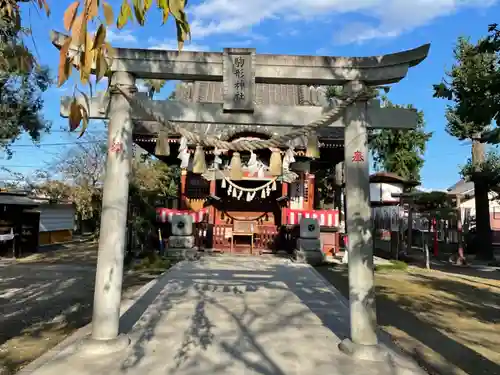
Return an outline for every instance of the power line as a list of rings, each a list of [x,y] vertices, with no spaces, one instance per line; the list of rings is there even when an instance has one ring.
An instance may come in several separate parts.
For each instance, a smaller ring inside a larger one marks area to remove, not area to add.
[[[15,168],[40,168],[43,166],[39,165],[0,165],[0,168],[6,168],[4,169]]]
[[[46,134],[50,135],[52,133],[63,133],[72,134],[76,134],[76,132],[62,129],[58,130],[49,130]],[[87,130],[86,129],[85,134],[90,133],[101,133],[107,131],[107,129],[90,129],[92,130]]]
[[[11,147],[16,148],[19,147],[36,147],[38,148],[44,146],[42,147],[49,146],[62,146],[69,145],[90,144],[94,144],[104,142],[102,141],[83,141],[79,142],[75,141],[76,142],[70,142],[50,143],[45,143],[35,144],[37,143],[29,144],[23,144],[25,145],[17,144],[13,144],[8,146]]]

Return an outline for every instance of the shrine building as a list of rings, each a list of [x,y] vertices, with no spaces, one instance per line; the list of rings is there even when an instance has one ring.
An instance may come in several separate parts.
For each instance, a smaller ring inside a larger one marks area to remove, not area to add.
[[[321,209],[318,192],[315,185],[315,175],[318,170],[343,162],[344,157],[343,140],[344,132],[343,127],[327,127],[319,130],[312,149],[307,137],[300,137],[280,148],[283,160],[283,174],[277,177],[272,175],[269,170],[271,151],[267,149],[249,153],[240,153],[244,176],[239,180],[231,180],[229,166],[231,155],[226,152],[219,153],[215,150],[205,150],[207,172],[198,175],[192,172],[192,156],[187,167],[182,169],[177,209],[157,208],[159,222],[168,223],[169,216],[180,213],[190,213],[203,229],[198,244],[219,251],[245,253],[260,253],[287,248],[288,232],[299,222],[301,217],[316,217],[322,227],[323,250],[327,253],[333,253],[339,250],[339,209]],[[325,107],[328,103],[325,93],[326,87],[268,84],[256,83],[256,103],[262,105]],[[291,131],[291,127],[285,126],[185,123],[186,128],[197,133],[219,136],[221,140],[230,141],[242,139],[268,139],[274,136]],[[159,151],[158,136],[161,132],[161,123],[135,121],[134,142],[144,149],[169,165],[180,165],[179,155],[181,146],[181,137],[177,134],[168,134],[169,155],[164,155]],[[223,103],[223,82],[194,81],[177,84],[174,100],[199,103]],[[242,221],[254,235],[253,247],[248,239],[240,238],[232,245],[232,232]],[[195,154],[195,145],[187,145],[186,153]],[[335,194],[341,194],[340,185]]]

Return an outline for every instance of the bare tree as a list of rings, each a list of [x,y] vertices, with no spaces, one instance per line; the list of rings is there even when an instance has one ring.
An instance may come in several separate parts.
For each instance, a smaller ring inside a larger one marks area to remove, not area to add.
[[[97,189],[101,187],[104,176],[107,151],[106,148],[106,140],[101,137],[88,136],[86,143],[78,143],[60,156],[54,164],[55,170],[66,180],[73,185],[84,187],[91,189]]]
[[[90,230],[94,232],[97,231],[100,218],[101,200],[102,193],[101,188],[104,176],[106,156],[106,140],[102,137],[98,137],[87,134],[86,141],[76,144],[62,153],[56,159],[49,168],[54,172],[53,177],[63,183],[70,191],[69,195],[75,206],[80,228],[85,221]]]

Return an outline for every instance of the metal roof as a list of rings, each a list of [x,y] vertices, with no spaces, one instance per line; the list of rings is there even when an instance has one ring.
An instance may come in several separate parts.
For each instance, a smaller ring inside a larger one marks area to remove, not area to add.
[[[8,205],[31,206],[38,206],[39,204],[35,201],[33,199],[29,198],[24,194],[2,193],[0,193],[0,205]]]
[[[446,190],[450,193],[461,194],[474,190],[474,183],[469,181],[465,181],[463,178]]]

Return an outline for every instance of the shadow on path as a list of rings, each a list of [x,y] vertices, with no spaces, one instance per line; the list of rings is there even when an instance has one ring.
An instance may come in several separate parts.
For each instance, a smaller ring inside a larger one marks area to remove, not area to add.
[[[395,364],[389,364],[381,370],[369,363],[353,363],[352,359],[339,353],[337,349],[338,342],[348,335],[348,313],[344,300],[308,267],[293,265],[286,261],[271,261],[264,265],[261,258],[254,260],[240,260],[219,258],[216,262],[218,269],[210,269],[203,259],[197,262],[180,263],[143,296],[122,318],[122,332],[130,334],[133,339],[131,352],[121,365],[121,371],[139,371],[144,366],[153,366],[155,353],[168,347],[174,359],[171,369],[167,358],[162,358],[166,374],[182,373],[197,374],[229,374],[243,367],[248,374],[281,375],[294,373],[309,374],[325,372],[335,368],[339,374],[362,373],[386,375],[396,373]],[[290,367],[300,358],[304,362],[304,349],[312,356],[294,370]],[[325,326],[332,332],[325,337]]]
[[[439,303],[426,304],[400,294],[395,302],[386,295],[387,289],[383,287],[376,289],[377,318],[379,326],[392,326],[404,332],[413,338],[442,356],[450,363],[471,375],[487,374],[491,375],[500,374],[500,366],[474,350],[455,340],[443,333],[443,327],[418,318],[418,313],[432,311],[437,316],[445,309],[450,309],[451,302],[444,299]],[[421,283],[436,291],[446,291],[462,303],[456,309],[456,318],[466,316],[482,321],[494,324],[500,322],[500,296],[495,293],[490,293],[485,290],[455,281],[447,280],[421,275],[412,275],[411,282]],[[347,299],[349,294],[347,271],[345,267],[322,266],[317,268],[321,275],[340,291]],[[424,361],[423,366],[440,374],[456,374],[451,368],[438,363],[426,362],[421,356],[417,355],[420,361]],[[419,353],[414,352],[409,354],[414,356]],[[498,343],[496,348],[492,347],[495,352],[498,348]],[[456,306],[455,298],[452,305]],[[485,341],[483,345],[489,345]],[[413,349],[418,351],[418,347]]]

